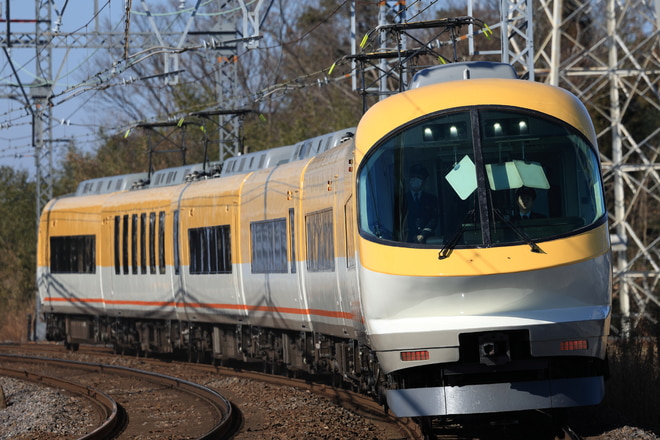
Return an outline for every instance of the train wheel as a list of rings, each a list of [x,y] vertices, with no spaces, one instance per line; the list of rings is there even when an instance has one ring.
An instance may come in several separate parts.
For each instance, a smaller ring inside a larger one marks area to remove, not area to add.
[[[205,352],[202,350],[197,349],[193,347],[189,347],[187,351],[187,354],[188,362],[201,363],[205,362]]]
[[[332,374],[332,387],[335,388],[339,389],[343,389],[345,386],[344,376],[339,372],[335,370]]]
[[[113,354],[122,355],[122,356],[125,355],[125,346],[118,344],[120,343],[115,342],[113,345]]]

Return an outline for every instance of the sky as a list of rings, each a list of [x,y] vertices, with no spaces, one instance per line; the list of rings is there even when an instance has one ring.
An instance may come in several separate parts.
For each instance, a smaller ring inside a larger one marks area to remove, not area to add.
[[[26,106],[24,93],[30,98],[30,84],[37,82],[36,49],[13,45],[0,52],[0,166],[11,166],[34,175],[35,161],[32,137],[32,115]],[[91,93],[52,107],[52,133],[50,137],[56,163],[72,138],[79,138],[80,143],[92,145],[96,128],[90,101]],[[110,20],[121,20],[123,1],[59,0],[54,3],[52,29],[58,29],[60,33],[81,33],[87,29],[94,30],[94,4],[106,5],[98,15],[99,23]],[[87,49],[53,49],[52,68],[54,79],[53,92],[57,94],[80,83],[85,80],[85,64],[95,51]],[[33,37],[35,32],[36,5],[34,1],[18,0],[2,0],[1,28],[6,42],[8,13],[12,40],[23,35]],[[19,83],[24,86],[22,91]]]
[[[125,10],[127,3],[132,5],[129,26],[132,31],[138,22],[148,23],[145,8],[155,13],[159,6],[166,7],[158,20],[168,21],[169,16],[180,18],[179,23],[189,20],[195,6],[200,5],[197,14],[202,15],[211,11],[211,7],[228,4],[235,8],[239,3],[235,1],[199,0],[0,0],[0,32],[5,42],[8,28],[13,39],[33,37],[35,32],[36,3],[52,3],[52,21],[50,29],[58,34],[60,43],[66,34],[70,40],[100,30],[106,31],[110,28],[120,39],[127,25]],[[95,78],[95,74],[108,75],[111,65],[101,72],[89,62],[102,53],[102,49],[84,48],[82,43],[76,43],[72,49],[52,49],[53,100],[51,100],[52,128],[47,144],[52,147],[54,167],[60,163],[71,140],[78,147],[86,151],[91,151],[99,146],[98,131],[102,128],[111,132],[119,127],[107,127],[108,115],[101,111],[95,98],[104,91],[86,85]],[[0,165],[27,171],[32,178],[35,174],[35,158],[33,144],[32,115],[25,102],[30,100],[30,84],[37,82],[38,72],[35,60],[36,51],[34,47],[21,47],[14,44],[0,52]],[[118,73],[114,80],[131,82],[130,71]],[[246,0],[248,7],[253,7],[255,0]],[[131,47],[131,54],[135,55],[140,48]],[[166,45],[175,46],[176,42],[165,41]]]
[[[91,62],[104,50],[95,48],[85,48],[83,43],[73,43],[69,49],[52,49],[52,76],[53,82],[52,131],[49,137],[52,148],[54,167],[60,162],[71,139],[83,150],[90,151],[98,146],[98,130],[109,120],[108,115],[99,112],[98,103],[95,99],[102,91],[86,85],[93,81],[96,73],[109,74],[111,65],[103,72],[97,72],[98,68]],[[36,49],[13,45],[0,52],[0,166],[10,166],[16,169],[28,171],[31,177],[35,175],[35,163],[32,128],[32,115],[26,105],[26,97],[30,97],[30,85],[37,82],[38,71],[35,59]],[[126,27],[125,6],[128,0],[52,0],[52,21],[50,29],[59,33],[61,43],[64,35],[71,34],[67,40],[100,30],[106,31],[110,29],[121,38]],[[9,27],[13,42],[17,38],[32,38],[35,32],[36,2],[27,0],[0,0],[0,31],[5,42]],[[148,23],[144,7],[155,13],[158,7],[171,4],[165,0],[132,0],[131,30],[135,29],[138,19]],[[205,13],[205,5],[218,4],[218,0],[179,0],[168,14],[180,16],[188,20],[195,5],[200,5],[198,12]],[[130,82],[130,72],[119,72],[116,80]],[[140,48],[130,47],[131,54],[137,53]],[[166,45],[176,45],[176,42],[165,41]],[[112,131],[114,127],[102,127]],[[49,0],[35,0],[45,2]]]

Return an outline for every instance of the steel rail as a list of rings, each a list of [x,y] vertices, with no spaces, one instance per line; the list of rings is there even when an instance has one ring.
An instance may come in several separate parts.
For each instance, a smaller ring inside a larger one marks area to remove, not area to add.
[[[119,408],[115,400],[108,395],[98,389],[75,382],[51,376],[34,373],[24,369],[12,369],[0,367],[0,376],[12,377],[19,380],[28,381],[37,384],[44,384],[50,387],[62,389],[71,392],[84,398],[92,403],[101,418],[102,422],[96,429],[77,440],[94,440],[105,439],[121,425],[123,421]]]
[[[53,365],[69,367],[73,366],[78,369],[95,372],[100,374],[107,373],[134,377],[152,382],[193,395],[198,398],[205,400],[216,412],[217,420],[214,427],[206,433],[194,440],[213,440],[226,438],[232,434],[238,415],[233,409],[230,401],[216,391],[195,383],[158,373],[148,372],[127,367],[77,361],[8,354],[0,354],[0,359],[13,362],[25,361],[40,362]]]

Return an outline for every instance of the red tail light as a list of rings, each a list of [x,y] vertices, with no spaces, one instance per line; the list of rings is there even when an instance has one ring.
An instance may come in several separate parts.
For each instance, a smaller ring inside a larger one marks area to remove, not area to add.
[[[429,360],[429,352],[427,351],[411,351],[409,352],[401,352],[400,354],[402,362],[403,361],[420,361]]]
[[[563,351],[586,350],[588,348],[588,344],[587,340],[572,340],[570,341],[562,341],[560,344],[560,350]]]

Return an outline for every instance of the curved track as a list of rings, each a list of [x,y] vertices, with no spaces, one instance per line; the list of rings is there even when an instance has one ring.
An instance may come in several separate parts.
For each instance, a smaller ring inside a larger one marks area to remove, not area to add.
[[[110,397],[92,387],[46,375],[27,371],[27,365],[38,363],[48,368],[68,368],[103,374],[126,376],[156,384],[164,389],[169,389],[188,394],[199,400],[204,401],[213,413],[214,426],[203,435],[199,436],[196,440],[205,440],[226,438],[230,436],[237,423],[238,416],[227,399],[213,390],[191,382],[162,374],[144,371],[126,367],[59,359],[7,354],[0,354],[0,361],[21,363],[21,369],[0,369],[0,374],[9,376],[67,390],[84,397],[92,402],[104,422],[97,429],[81,438],[88,440],[115,438],[125,423],[120,406]]]
[[[189,363],[170,360],[165,364],[169,366],[182,365],[188,372],[206,373],[237,377],[276,385],[297,387],[326,397],[358,413],[364,413],[383,418],[397,425],[403,439],[448,439],[461,440],[470,439],[489,440],[537,438],[543,440],[565,439],[580,440],[580,436],[573,432],[569,427],[556,424],[549,413],[538,411],[532,411],[508,414],[434,418],[425,424],[410,418],[397,418],[383,411],[383,407],[367,396],[311,380],[290,378],[241,368],[223,367],[200,363]],[[62,346],[50,344],[30,344],[17,346],[12,348],[33,352],[48,353],[54,356],[69,352],[64,351]],[[112,353],[112,349],[88,345],[80,346],[79,354],[103,357],[116,355]],[[164,365],[162,358],[139,358],[140,363],[156,370]],[[425,427],[426,435],[421,434],[421,427]],[[0,345],[0,349],[12,346]],[[130,360],[136,357],[125,357]]]
[[[235,368],[219,366],[201,363],[192,363],[182,362],[169,359],[164,365],[163,358],[139,357],[140,367],[156,371],[164,371],[168,374],[180,375],[172,372],[171,366],[183,366],[188,373],[195,373],[228,376],[280,386],[288,386],[305,390],[324,397],[355,413],[377,418],[383,423],[395,425],[402,438],[414,440],[422,438],[419,427],[412,418],[398,418],[389,413],[384,412],[382,406],[375,402],[372,398],[359,393],[337,388],[330,385],[316,382],[314,378],[300,379],[276,375],[247,369],[249,365],[242,365]],[[0,344],[0,351],[16,353],[27,353],[39,355],[58,357],[75,355],[70,351],[65,350],[64,346],[47,343],[31,344]],[[75,356],[90,356],[103,362],[106,357],[118,358],[112,348],[92,345],[80,345]],[[134,361],[139,360],[134,356],[124,356],[125,360]]]
[[[64,390],[77,395],[85,399],[91,403],[102,423],[93,431],[80,438],[79,440],[97,440],[110,438],[114,432],[118,432],[126,421],[123,413],[120,409],[116,401],[108,395],[95,388],[61,378],[30,372],[24,368],[18,369],[12,369],[0,367],[0,376],[12,377],[17,379]]]

